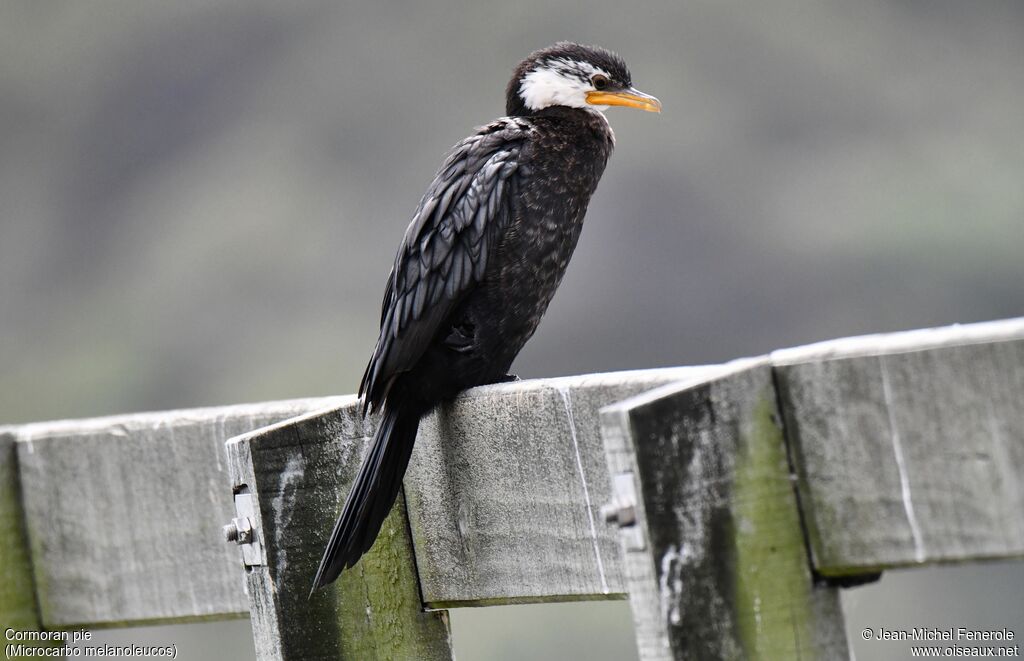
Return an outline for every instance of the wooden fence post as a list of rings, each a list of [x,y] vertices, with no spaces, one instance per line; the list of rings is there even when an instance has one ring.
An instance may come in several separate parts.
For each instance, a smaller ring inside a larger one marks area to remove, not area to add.
[[[617,502],[606,514],[619,523],[627,585],[642,659],[840,659],[849,657],[837,590],[814,584],[779,420],[770,366],[765,360],[744,362],[708,379],[667,386],[603,409],[602,432]]]
[[[12,429],[0,428],[0,560],[0,630],[12,630],[16,632],[38,631],[42,629],[36,599],[29,548],[20,496],[15,445],[16,436]],[[9,643],[5,638],[0,638],[4,647]],[[7,658],[23,658],[20,654]],[[39,643],[30,643],[34,648]]]
[[[335,583],[308,598],[312,580],[333,521],[360,464],[376,419],[364,423],[355,402],[346,406],[314,413],[231,439],[227,444],[237,516],[250,519],[255,543],[242,546],[257,656],[261,660],[350,659],[354,661],[413,659],[420,661],[450,661],[452,656],[446,611],[424,612],[403,496],[390,514],[373,549]]]

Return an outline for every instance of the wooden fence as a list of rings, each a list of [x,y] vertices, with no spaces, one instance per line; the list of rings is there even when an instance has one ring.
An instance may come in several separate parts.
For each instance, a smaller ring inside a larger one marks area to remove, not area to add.
[[[354,397],[327,398],[0,427],[0,622],[16,631],[252,617],[258,659],[452,659],[447,609],[496,604],[630,598],[641,659],[849,658],[837,589],[889,568],[1024,556],[1024,319],[834,341],[721,365],[617,373],[500,384],[471,390],[424,419],[403,492],[372,551],[333,587],[306,598],[317,561],[376,421],[360,419]]]

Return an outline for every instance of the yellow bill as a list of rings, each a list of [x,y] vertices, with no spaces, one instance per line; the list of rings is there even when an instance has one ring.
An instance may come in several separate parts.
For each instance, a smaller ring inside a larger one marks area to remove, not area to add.
[[[586,93],[586,102],[592,105],[617,106],[629,107],[644,110],[650,112],[661,112],[661,104],[658,99],[633,88],[620,91],[591,91]]]

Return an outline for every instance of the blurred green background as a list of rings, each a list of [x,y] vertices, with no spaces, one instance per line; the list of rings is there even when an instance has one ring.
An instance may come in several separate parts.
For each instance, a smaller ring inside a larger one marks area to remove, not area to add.
[[[1024,2],[955,0],[567,2],[274,2],[6,0],[0,11],[0,423],[352,392],[374,342],[385,277],[410,214],[446,149],[475,127],[503,113],[503,90],[513,66],[532,50],[562,38],[597,43],[619,51],[630,63],[637,86],[662,98],[663,115],[610,110],[619,145],[594,199],[575,259],[545,321],[513,369],[525,378],[632,368],[708,363],[832,337],[1021,315],[1024,291]],[[479,609],[453,615],[459,659],[633,659],[628,607],[621,603]],[[912,616],[918,625],[1012,626],[1024,636],[1024,566],[1008,563],[888,577],[848,599],[851,632]],[[247,624],[237,623],[101,633],[179,642],[189,659],[247,659],[253,655]],[[906,658],[907,650],[865,646],[856,640],[861,659]]]

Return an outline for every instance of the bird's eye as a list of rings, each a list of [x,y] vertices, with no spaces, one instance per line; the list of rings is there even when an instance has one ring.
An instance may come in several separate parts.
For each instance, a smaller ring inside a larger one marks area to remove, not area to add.
[[[592,77],[592,84],[595,89],[600,91],[606,89],[610,83],[609,79],[605,75],[598,74]]]

